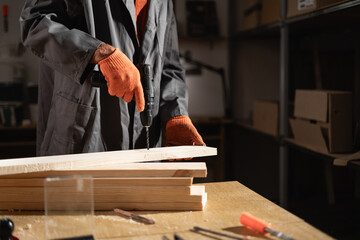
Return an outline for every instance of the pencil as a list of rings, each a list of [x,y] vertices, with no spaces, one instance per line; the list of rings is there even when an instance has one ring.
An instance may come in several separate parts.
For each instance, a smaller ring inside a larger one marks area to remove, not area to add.
[[[115,207],[114,212],[115,212],[121,215],[143,223],[148,224],[155,224],[155,222],[154,220],[143,217],[130,212],[116,208]]]

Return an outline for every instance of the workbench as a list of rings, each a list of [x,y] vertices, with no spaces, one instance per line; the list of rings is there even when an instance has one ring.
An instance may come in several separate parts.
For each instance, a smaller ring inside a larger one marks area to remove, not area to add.
[[[239,222],[239,216],[246,211],[272,224],[272,228],[296,239],[332,239],[331,237],[313,227],[301,219],[249,189],[238,182],[233,181],[227,182],[208,183],[204,184],[208,195],[208,201],[204,211],[175,211],[171,212],[165,211],[150,211],[135,212],[138,214],[155,220],[157,224],[151,225],[147,225],[119,216],[112,212],[95,212],[94,228],[95,239],[162,239],[162,236],[166,236],[170,239],[174,239],[174,233],[176,233],[184,239],[230,239],[206,233],[197,233],[190,231],[195,225],[204,228],[232,235],[238,237],[251,237],[251,239],[277,239],[269,235],[263,236],[245,228]],[[40,211],[22,211],[20,212],[0,212],[1,217],[5,216],[11,218],[15,224],[15,228],[14,235],[22,240],[31,239],[45,239],[44,213]]]

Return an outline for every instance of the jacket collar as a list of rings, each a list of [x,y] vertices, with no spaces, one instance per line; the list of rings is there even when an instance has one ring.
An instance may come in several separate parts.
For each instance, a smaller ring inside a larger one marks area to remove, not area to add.
[[[136,24],[135,7],[134,0],[122,0],[126,7],[129,12],[130,15],[132,19],[132,24],[133,22],[134,29],[136,29]]]
[[[148,10],[148,16],[146,25],[148,26],[152,26],[152,25],[156,26],[157,24],[157,19],[160,6],[161,0],[147,0],[150,2]],[[132,21],[134,29],[136,29],[136,24],[135,7],[134,0],[122,0],[124,4],[127,8],[132,19]]]

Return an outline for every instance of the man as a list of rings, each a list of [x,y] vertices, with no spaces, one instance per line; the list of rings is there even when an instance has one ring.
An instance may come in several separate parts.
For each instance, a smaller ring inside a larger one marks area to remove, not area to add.
[[[109,0],[111,16],[109,21],[103,0],[93,0],[96,39],[89,34],[90,18],[85,10],[85,0],[27,0],[20,18],[22,38],[23,44],[41,59],[39,86],[39,113],[37,143],[37,155],[49,155],[140,148],[146,147],[145,130],[140,121],[140,113],[144,108],[144,96],[139,72],[135,65],[150,64],[152,68],[155,92],[155,105],[153,111],[154,120],[150,130],[150,147],[161,146],[161,128],[166,129],[166,146],[179,145],[204,145],[203,141],[187,115],[187,91],[184,79],[184,72],[179,60],[176,26],[172,0]],[[94,87],[89,78],[97,62],[108,86]],[[109,24],[114,24],[117,42],[112,42]],[[112,47],[117,45],[119,49]]]

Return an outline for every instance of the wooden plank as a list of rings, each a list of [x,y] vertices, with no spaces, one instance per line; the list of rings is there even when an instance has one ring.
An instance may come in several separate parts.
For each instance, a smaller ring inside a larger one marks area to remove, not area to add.
[[[50,171],[55,170],[70,170],[79,169],[91,166],[94,167],[101,167],[105,166],[109,167],[114,165],[126,163],[143,162],[172,159],[179,159],[195,157],[210,156],[217,154],[216,148],[201,146],[173,146],[175,147],[152,148],[148,150],[144,149],[127,150],[106,152],[88,153],[50,156],[28,158],[8,159],[0,161],[0,175],[5,175],[26,173]]]
[[[100,188],[118,186],[134,186],[132,185],[139,186],[192,186],[193,177],[141,177],[127,178],[93,178],[93,184],[94,188]],[[45,178],[18,178],[20,179],[12,178],[0,179],[0,187],[43,187]],[[60,186],[69,186],[74,183],[67,183],[62,181]]]
[[[138,203],[145,202],[149,203],[174,202],[178,202],[182,203],[189,202],[195,203],[202,202],[205,194],[201,195],[189,195],[177,194],[161,195],[154,193],[155,194],[145,196],[141,194],[139,195],[131,194],[133,195],[113,194],[103,194],[94,196],[94,203],[110,203],[114,202],[119,203],[129,202]],[[74,194],[70,194],[64,193],[61,198],[56,195],[47,200],[47,203],[52,206],[60,204],[71,203],[71,206],[77,203],[85,204],[90,202],[89,199],[82,195],[77,197],[76,201],[72,202],[74,199]],[[22,198],[18,195],[9,195],[6,202],[5,200],[0,201],[0,209],[4,209],[2,206],[13,202],[24,203],[24,204],[33,202],[34,203],[41,203],[44,208],[45,201],[42,194],[36,197],[34,196]],[[27,209],[30,210],[37,210],[35,209]]]
[[[203,185],[194,185],[190,187],[190,195],[203,195],[205,192],[205,186]]]
[[[114,166],[90,167],[85,168],[81,170],[62,169],[55,171],[38,172],[24,173],[11,175],[11,178],[34,178],[55,177],[59,177],[81,175],[96,177],[206,177],[207,173],[206,164],[203,162],[161,162],[159,163],[131,163]],[[0,178],[9,178],[8,174],[2,177],[0,173]]]
[[[164,178],[158,177],[149,177],[147,178],[101,178],[99,179],[95,178],[94,181],[94,188],[102,188],[115,186],[134,186],[132,185],[139,186],[191,186],[193,181],[193,177],[162,177]]]
[[[157,186],[156,187],[150,186],[140,186],[124,187],[120,187],[104,188],[98,188],[94,189],[93,198],[94,196],[94,202],[172,202],[170,201],[179,202],[202,202],[202,197],[205,193],[205,186]],[[27,187],[23,188],[15,187],[2,187],[0,190],[0,206],[4,202],[39,202],[44,203],[44,189],[41,187]],[[78,193],[76,187],[54,187],[52,188],[46,189],[47,201],[56,203],[61,202],[66,202],[77,201],[84,202],[90,198],[92,192]]]
[[[99,203],[95,203],[94,210],[112,210],[115,208],[120,208],[126,210],[137,210],[160,211],[199,211],[203,210],[206,204],[207,200],[207,194],[205,194],[201,202],[140,202],[119,202]],[[6,202],[0,204],[0,209],[5,210],[44,210],[44,204],[39,202],[25,202],[27,203],[19,202]],[[58,205],[58,209],[62,210],[64,206]],[[53,210],[57,210],[54,207]]]

